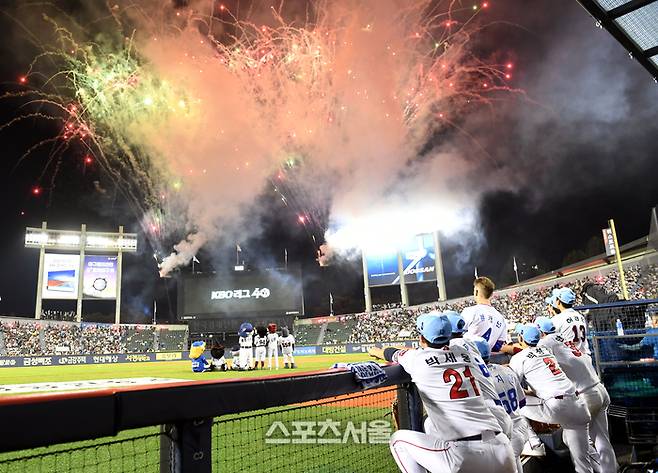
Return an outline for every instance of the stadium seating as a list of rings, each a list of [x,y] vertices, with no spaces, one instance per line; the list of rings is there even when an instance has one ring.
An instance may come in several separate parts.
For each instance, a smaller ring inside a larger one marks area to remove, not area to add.
[[[397,307],[393,304],[385,304],[386,309],[366,313],[343,316],[340,321],[328,324],[322,344],[349,343],[367,343],[385,340],[398,340],[408,338],[416,338],[415,321],[419,314],[433,310],[461,310],[474,302],[469,298],[441,303],[435,303],[405,308]],[[495,295],[491,303],[506,316],[511,326],[532,321],[536,316],[545,314],[545,299],[551,292],[553,288],[566,286],[572,288],[579,296],[577,303],[581,304],[580,295],[583,284],[592,283],[602,285],[607,292],[621,295],[621,290],[618,272],[614,270],[605,275],[594,277],[585,277],[563,283],[558,279],[544,285],[527,289],[519,288],[501,295]],[[625,268],[625,273],[630,299],[649,299],[658,297],[658,265],[653,264],[644,266],[636,265]],[[311,331],[313,326],[305,325],[297,325],[296,330],[303,329],[304,333]],[[313,337],[306,336],[302,339],[314,345]],[[298,344],[303,344],[297,336]],[[320,326],[316,326],[316,330],[320,330]]]
[[[188,333],[186,326],[161,326],[135,325],[121,325],[42,321],[1,318],[0,323],[0,356],[29,356],[52,355],[97,354],[136,353],[159,351],[174,351],[186,349]]]

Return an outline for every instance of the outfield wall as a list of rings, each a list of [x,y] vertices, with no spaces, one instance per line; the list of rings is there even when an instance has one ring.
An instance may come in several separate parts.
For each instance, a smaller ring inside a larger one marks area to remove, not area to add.
[[[55,366],[97,364],[111,364],[126,363],[172,361],[189,360],[189,351],[171,352],[91,355],[61,355],[37,356],[0,357],[0,368],[39,366]],[[335,345],[321,345],[297,346],[294,351],[294,356],[323,355],[350,354],[367,353],[369,348],[376,347],[397,347],[418,348],[418,340],[405,340],[380,343],[354,343]],[[493,362],[500,363],[504,361],[496,359],[496,354],[492,358]],[[205,356],[210,357],[210,353],[206,351]],[[230,359],[230,352],[226,357]]]
[[[140,353],[120,354],[78,355],[19,356],[15,357],[0,357],[0,368],[39,366],[51,366],[97,364],[107,364],[189,360],[189,351],[178,351],[176,352]],[[369,347],[382,346],[382,343],[376,344],[356,344],[297,346],[294,351],[294,356],[358,353],[367,353]],[[419,344],[415,341],[399,341],[397,342],[386,342],[383,346],[403,346],[411,348]],[[230,359],[230,353],[227,349],[226,357]],[[210,358],[209,350],[205,355]]]

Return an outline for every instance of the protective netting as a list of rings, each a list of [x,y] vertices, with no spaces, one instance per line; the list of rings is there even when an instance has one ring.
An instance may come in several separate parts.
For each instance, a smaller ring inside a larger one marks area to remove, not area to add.
[[[127,433],[121,436],[125,438],[118,440],[114,438],[100,439],[55,447],[43,448],[0,454],[0,473],[49,473],[53,472],[64,473],[160,473],[160,459],[159,455],[160,441],[160,434],[157,428],[150,428],[151,433],[137,436]],[[47,428],[47,423],[37,428]]]
[[[613,404],[621,406],[658,406],[658,303],[639,303],[635,304],[622,303],[601,309],[590,309],[587,315],[591,327],[614,327],[614,329],[592,330],[591,344],[594,362],[609,393]],[[601,321],[607,321],[604,325]]]
[[[249,412],[217,418],[213,425],[213,472],[236,472],[240,471],[259,472],[313,472],[350,473],[397,470],[389,450],[388,441],[394,430],[391,413],[391,404],[396,395],[396,387],[392,387],[283,407]]]

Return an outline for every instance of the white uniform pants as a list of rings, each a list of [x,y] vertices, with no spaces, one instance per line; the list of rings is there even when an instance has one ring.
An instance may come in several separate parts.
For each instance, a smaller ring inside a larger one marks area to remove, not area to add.
[[[272,360],[274,357],[275,365],[276,369],[279,369],[279,360],[277,347],[273,347],[268,347],[267,351],[268,363],[268,368],[271,369],[272,367]]]
[[[523,469],[520,457],[521,453],[528,438],[528,432],[530,428],[525,418],[521,415],[517,414],[512,419],[513,426],[512,433],[511,444],[515,459],[517,473],[523,473]]]
[[[292,364],[294,363],[294,358],[292,352],[288,353],[283,353],[283,361],[284,365],[289,363]]]
[[[512,436],[512,432],[513,426],[512,421],[510,417],[502,406],[495,404],[492,400],[488,399],[485,402],[493,415],[496,419],[501,428],[501,431],[511,440]]]
[[[266,357],[266,347],[256,347],[255,350],[255,361],[258,362],[264,362]]]
[[[573,394],[560,399],[553,398],[544,400],[531,396],[526,397],[526,406],[521,409],[520,413],[530,419],[540,422],[554,424],[560,424],[563,430],[563,440],[569,449],[576,473],[593,473],[592,467],[588,453],[589,445],[588,424],[591,419],[584,401]]]
[[[610,403],[610,399],[606,389],[602,384],[599,384],[578,395],[585,402],[592,420],[589,425],[589,433],[600,460],[601,473],[616,473],[618,470],[616,456],[609,438],[607,412]]]
[[[471,441],[446,442],[424,433],[407,430],[399,430],[392,435],[390,442],[391,452],[400,470],[406,473],[425,473],[426,469],[429,473],[455,473],[459,472],[468,473],[498,473],[514,471],[513,454],[509,440],[503,433],[496,435],[488,431],[483,433],[483,440]]]
[[[240,348],[239,359],[240,357],[240,365],[241,369],[248,369],[252,368],[253,362],[253,350],[250,348]]]

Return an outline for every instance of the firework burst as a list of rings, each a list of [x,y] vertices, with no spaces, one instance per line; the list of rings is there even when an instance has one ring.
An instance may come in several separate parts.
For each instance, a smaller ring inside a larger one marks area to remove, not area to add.
[[[30,90],[20,92],[35,112],[27,112],[4,126],[35,116],[60,123],[60,133],[31,147],[24,158],[40,147],[55,142],[54,159],[63,159],[73,142],[120,184],[142,218],[144,231],[155,241],[184,228],[200,234],[180,247],[171,264],[165,259],[163,273],[190,259],[202,243],[236,220],[240,209],[268,184],[282,203],[292,208],[311,236],[323,237],[332,215],[354,197],[352,191],[369,178],[384,190],[434,133],[455,126],[461,114],[473,107],[492,103],[498,91],[508,89],[511,64],[487,64],[474,55],[469,46],[481,27],[475,20],[488,3],[457,7],[459,1],[369,1],[348,8],[340,2],[313,2],[304,22],[289,20],[282,9],[248,13],[242,19],[227,6],[212,2],[199,2],[190,7],[161,6],[161,2],[117,5],[84,27],[65,27],[58,21],[44,17],[55,33],[57,47],[46,47],[19,82]]]

